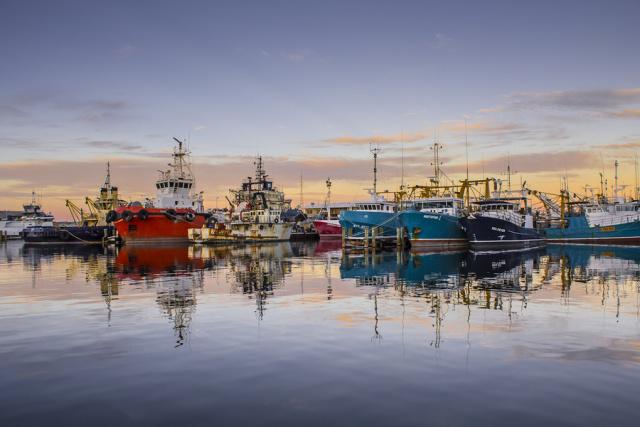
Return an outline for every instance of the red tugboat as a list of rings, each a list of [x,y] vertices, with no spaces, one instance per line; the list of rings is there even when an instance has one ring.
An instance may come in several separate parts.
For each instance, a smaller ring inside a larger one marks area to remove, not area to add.
[[[147,199],[144,204],[136,201],[108,213],[106,222],[113,222],[120,238],[127,243],[188,242],[188,228],[201,228],[204,224],[208,215],[204,212],[202,192],[194,194],[195,184],[195,179],[190,169],[189,152],[183,149],[183,142],[174,138],[178,145],[174,148],[173,159],[169,169],[161,172],[156,184],[156,198],[152,200]]]

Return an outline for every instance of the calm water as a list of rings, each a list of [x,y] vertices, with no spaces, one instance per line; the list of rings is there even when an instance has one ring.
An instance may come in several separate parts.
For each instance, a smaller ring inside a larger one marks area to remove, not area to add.
[[[365,425],[369,426],[410,425],[638,425],[640,413],[640,248],[561,246],[521,253],[473,255],[468,253],[344,255],[332,244],[284,244],[230,248],[123,248],[119,251],[76,247],[28,247],[12,242],[0,247],[0,426],[68,424],[73,425]]]

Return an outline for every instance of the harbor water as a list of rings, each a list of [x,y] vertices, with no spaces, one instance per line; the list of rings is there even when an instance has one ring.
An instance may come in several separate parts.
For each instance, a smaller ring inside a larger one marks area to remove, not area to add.
[[[235,246],[126,246],[116,249],[76,245],[29,245],[13,241],[0,244],[0,426],[59,424],[105,426],[153,425],[322,426],[331,425],[410,426],[503,425],[536,426],[637,425],[640,413],[640,248],[605,246],[554,246],[522,252],[487,253],[455,252],[433,253],[392,252],[343,254],[339,242],[287,243]]]

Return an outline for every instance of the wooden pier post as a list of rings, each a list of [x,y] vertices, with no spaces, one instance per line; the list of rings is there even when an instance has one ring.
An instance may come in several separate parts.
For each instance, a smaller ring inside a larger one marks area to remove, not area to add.
[[[346,227],[342,227],[341,231],[342,235],[342,247],[345,248],[347,244],[347,231]]]
[[[369,247],[369,227],[364,227],[364,240],[363,244],[364,248],[368,249]]]
[[[378,242],[377,239],[377,227],[375,226],[373,227],[372,228],[372,233],[371,237],[372,241],[372,246],[374,251],[376,250]]]

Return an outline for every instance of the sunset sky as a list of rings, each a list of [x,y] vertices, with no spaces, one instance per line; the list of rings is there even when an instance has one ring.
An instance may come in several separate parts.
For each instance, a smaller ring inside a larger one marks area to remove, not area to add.
[[[62,218],[68,215],[63,201],[95,194],[102,181],[106,160],[112,161],[112,178],[127,198],[137,199],[153,193],[156,171],[166,166],[174,137],[189,139],[199,190],[204,190],[208,208],[253,171],[252,158],[260,152],[274,181],[297,203],[302,172],[305,202],[323,200],[325,178],[333,178],[333,200],[366,199],[372,178],[369,143],[380,145],[379,188],[393,190],[401,183],[403,151],[405,183],[423,183],[431,173],[429,146],[437,135],[443,146],[443,170],[456,179],[465,172],[465,117],[467,121],[471,175],[506,177],[507,159],[529,187],[556,192],[564,174],[576,193],[587,184],[597,186],[601,169],[613,183],[613,161],[618,159],[628,195],[634,186],[634,156],[640,144],[640,1],[433,2],[425,1],[58,1],[1,0],[0,11],[0,209],[18,209],[34,190],[42,194],[44,207]]]

